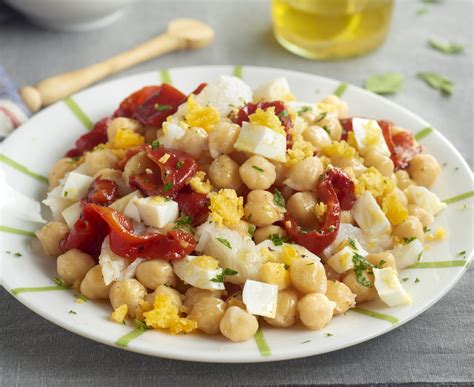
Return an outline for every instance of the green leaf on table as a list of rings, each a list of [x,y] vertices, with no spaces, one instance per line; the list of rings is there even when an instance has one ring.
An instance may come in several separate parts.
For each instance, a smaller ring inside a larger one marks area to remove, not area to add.
[[[440,91],[446,95],[451,95],[453,92],[453,82],[444,76],[439,74],[427,72],[421,72],[417,73],[417,77],[425,81],[429,86]]]
[[[388,73],[371,75],[365,82],[365,89],[373,92],[379,94],[394,94],[400,91],[403,84],[403,77],[400,73],[390,72]]]
[[[429,8],[425,7],[418,9],[416,13],[417,16],[421,16],[427,14],[429,12]]]
[[[442,0],[420,0],[424,3],[431,4],[440,4],[444,1]]]
[[[464,46],[459,44],[442,42],[434,39],[428,39],[428,44],[434,49],[440,52],[447,54],[455,54],[460,53],[464,50]]]

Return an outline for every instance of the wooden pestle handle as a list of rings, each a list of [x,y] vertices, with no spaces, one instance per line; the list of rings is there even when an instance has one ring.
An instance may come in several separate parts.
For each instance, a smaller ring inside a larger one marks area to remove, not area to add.
[[[39,82],[36,86],[25,86],[18,91],[25,103],[32,112],[38,111],[41,107],[49,105],[66,97],[104,78],[137,64],[176,50],[201,48],[211,43],[214,37],[214,32],[209,25],[193,19],[175,19],[168,24],[166,32],[132,49],[119,54],[101,62],[76,70],[48,78]]]

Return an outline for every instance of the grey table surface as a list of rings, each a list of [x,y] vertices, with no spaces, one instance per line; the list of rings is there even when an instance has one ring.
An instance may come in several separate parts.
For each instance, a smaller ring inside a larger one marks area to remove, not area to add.
[[[85,33],[60,33],[42,30],[31,25],[18,16],[0,18],[0,61],[18,86],[34,83],[40,79],[100,60],[153,36],[164,29],[168,20],[180,16],[197,17],[210,23],[217,30],[216,42],[202,51],[174,53],[128,70],[121,75],[165,67],[213,64],[242,64],[281,67],[335,78],[360,86],[371,73],[395,71],[405,74],[405,84],[402,91],[391,99],[421,115],[444,134],[459,150],[473,168],[473,1],[451,0],[432,5],[418,1],[398,0],[390,35],[383,47],[369,55],[338,62],[314,62],[294,56],[278,45],[271,35],[269,1],[205,0],[201,1],[169,0],[149,0],[138,4],[118,22],[102,30]],[[324,355],[276,363],[236,365],[193,363],[149,357],[124,351],[93,342],[64,330],[44,320],[20,304],[4,290],[0,289],[0,386],[131,385],[279,385],[389,383],[474,383],[474,315],[473,300],[474,276],[471,268],[448,295],[416,319],[385,335],[353,347]],[[455,93],[448,99],[415,78],[418,71],[432,71],[444,74],[455,82]],[[444,55],[427,47],[426,41],[430,36],[458,42],[466,45],[465,53],[455,56]],[[430,12],[418,17],[416,11],[425,6]]]

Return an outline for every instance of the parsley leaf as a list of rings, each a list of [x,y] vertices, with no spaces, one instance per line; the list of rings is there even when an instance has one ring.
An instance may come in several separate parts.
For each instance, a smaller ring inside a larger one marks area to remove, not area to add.
[[[151,144],[151,148],[154,149],[156,149],[160,147],[160,142],[158,140],[154,140]]]
[[[373,287],[371,283],[368,279],[365,273],[366,270],[369,269],[373,268],[373,265],[366,260],[365,258],[358,254],[354,254],[352,260],[354,264],[354,271],[356,275],[356,279],[358,283],[365,287],[369,287],[367,288]]]
[[[271,234],[267,239],[271,240],[275,246],[280,246],[284,243],[288,242],[288,238],[286,236],[282,236],[278,234]]]
[[[252,164],[252,168],[258,171],[263,173],[264,171],[265,170],[257,166],[253,165]]]
[[[176,169],[178,170],[183,167],[184,163],[183,161],[178,161],[176,164]]]
[[[381,259],[377,265],[374,265],[374,268],[381,269],[382,267],[386,262],[386,261],[382,259],[382,261]]]
[[[354,250],[358,250],[354,239],[350,237],[347,238],[349,246]]]
[[[434,73],[428,72],[420,72],[416,74],[418,78],[423,80],[431,87],[440,91],[445,95],[451,95],[453,92],[453,82],[447,78],[442,75]]]
[[[281,193],[278,189],[275,189],[274,194],[274,198],[273,200],[274,202],[277,206],[285,208],[285,200]]]
[[[400,91],[403,84],[403,76],[399,73],[391,72],[387,72],[389,73],[371,75],[365,82],[365,89],[366,89],[375,93],[384,95],[385,94],[394,94]]]
[[[312,110],[312,107],[310,106],[304,106],[298,111],[298,115],[301,115],[307,112]]]
[[[407,238],[403,238],[403,240],[405,244],[409,244],[413,241],[417,239],[416,237],[411,237]]]
[[[154,106],[155,110],[156,110],[160,112],[169,110],[173,107],[170,105],[156,103]]]
[[[76,315],[78,313],[73,310],[69,310],[69,312],[67,313]]]
[[[175,226],[174,225],[173,229],[185,229],[190,230],[191,228],[192,221],[192,217],[188,216],[183,216],[178,219],[177,220]]]
[[[445,54],[456,54],[460,53],[464,50],[464,46],[463,46],[459,44],[442,42],[434,39],[429,39],[427,43],[431,46],[430,47],[436,50]]]
[[[256,226],[252,225],[249,225],[248,228],[248,234],[252,237],[253,237],[256,229]]]
[[[281,111],[278,115],[279,118],[283,118],[288,116],[289,114],[287,110],[285,109]]]
[[[23,255],[19,252],[17,252],[13,254],[15,257],[20,257]]]
[[[328,332],[323,335],[326,337],[330,337],[334,335],[330,333]]]
[[[217,237],[216,239],[222,244],[227,247],[227,248],[232,249],[230,242],[228,240],[223,238]]]
[[[409,280],[409,279],[410,278],[406,277],[401,280],[404,282],[405,282]]]
[[[222,273],[217,275],[213,278],[210,281],[218,283],[223,283],[224,281],[224,277],[226,276],[230,276],[238,274],[238,272],[234,270],[228,268],[224,268],[226,269],[223,269]]]
[[[466,251],[464,250],[459,252],[458,251],[457,256],[462,256],[466,255]]]
[[[424,226],[423,229],[424,232],[426,233],[431,231],[431,229],[426,226]]]
[[[173,187],[173,183],[169,182],[169,183],[164,184],[163,188],[163,192],[166,192],[172,189]]]
[[[421,280],[417,277],[416,276],[415,283],[419,283],[420,281]]]

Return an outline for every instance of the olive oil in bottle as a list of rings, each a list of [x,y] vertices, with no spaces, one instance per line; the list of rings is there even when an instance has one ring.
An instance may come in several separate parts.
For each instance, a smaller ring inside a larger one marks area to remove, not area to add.
[[[389,28],[394,0],[272,0],[273,29],[276,38],[285,48],[298,55],[314,59],[330,59],[347,57],[366,53],[378,47],[385,39]]]

